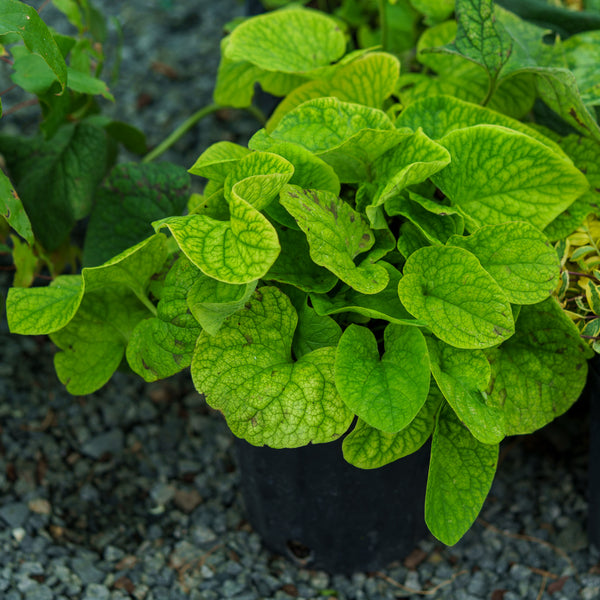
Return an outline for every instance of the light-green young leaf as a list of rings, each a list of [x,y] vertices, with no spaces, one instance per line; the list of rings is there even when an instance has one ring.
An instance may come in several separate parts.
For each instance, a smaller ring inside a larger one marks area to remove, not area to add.
[[[507,435],[527,434],[539,429],[569,409],[579,396],[585,384],[587,372],[586,351],[579,337],[579,332],[553,297],[536,305],[522,307],[517,323],[517,330],[514,336],[498,348],[486,352],[492,367],[491,383],[487,391],[490,404],[500,407],[505,414]]]
[[[248,148],[226,141],[221,141],[213,144],[206,149],[198,158],[194,164],[189,170],[189,173],[219,182],[224,182],[227,176],[235,164],[251,152]]]
[[[298,187],[289,185],[281,192],[280,202],[295,219],[306,235],[310,249],[310,256],[315,263],[325,267],[356,290],[366,294],[374,294],[383,290],[387,285],[389,277],[386,269],[380,265],[366,261],[357,266],[354,261],[358,255],[367,251],[374,245],[375,238],[364,218],[336,195],[325,191],[305,190]]]
[[[554,290],[558,282],[560,267],[556,251],[548,242],[545,236],[537,229],[525,222],[510,222],[499,225],[484,226],[468,237],[454,236],[448,240],[448,245],[464,248],[476,256],[484,268],[495,280],[507,295],[510,302],[514,304],[533,304],[545,300]]]
[[[335,379],[337,390],[348,407],[369,425],[385,432],[395,433],[407,427],[421,409],[429,392],[430,375],[427,348],[423,334],[417,328],[390,324],[384,331],[385,352],[380,359],[376,337],[370,329],[352,324],[344,332],[336,350]]]
[[[293,167],[288,161],[271,153],[253,152],[234,164],[225,181],[225,195],[229,202],[230,221],[222,221],[203,214],[195,214],[182,217],[171,217],[152,223],[156,230],[167,227],[188,259],[207,275],[222,282],[234,284],[246,284],[261,278],[274,263],[281,250],[276,232],[271,224],[259,211],[268,206],[293,174]]]
[[[436,382],[447,401],[458,417],[468,428],[474,437],[484,444],[497,444],[505,437],[504,416],[502,410],[494,406],[487,406],[485,391],[488,388],[491,374],[491,367],[483,351],[458,349],[428,337],[427,343],[431,364],[431,370]]]
[[[468,530],[476,519],[489,492],[496,471],[499,448],[498,444],[484,444],[478,441],[458,419],[452,409],[446,404],[439,413],[433,436],[425,505],[425,520],[432,534],[446,545],[454,545]]]
[[[460,248],[436,246],[428,246],[419,249],[409,256],[404,268],[404,275],[399,284],[398,290],[401,301],[410,313],[427,324],[435,335],[447,343],[458,348],[472,349],[491,347],[509,338],[515,332],[511,308],[507,296],[471,253]]]
[[[437,412],[443,400],[440,392],[435,386],[430,389],[429,396],[420,411],[407,427],[395,434],[384,432],[370,426],[359,418],[354,429],[344,439],[342,448],[345,460],[358,468],[367,469],[373,469],[378,468],[415,452],[424,445],[433,431]]]
[[[479,125],[452,131],[439,141],[450,153],[452,160],[447,167],[432,177],[433,181],[464,214],[471,230],[483,226],[518,220],[527,221],[541,230],[547,225],[587,190],[588,184],[583,174],[545,145],[526,135],[502,127],[490,125]]]
[[[325,443],[340,437],[349,427],[353,417],[340,398],[335,388],[334,377],[335,348],[331,347],[320,348],[303,356],[294,363],[291,354],[292,340],[297,323],[297,315],[289,299],[275,287],[263,287],[256,291],[254,297],[237,313],[225,321],[215,337],[202,333],[199,337],[191,368],[194,384],[212,407],[222,411],[233,433],[255,445],[267,445],[275,448],[304,446],[309,443]]]

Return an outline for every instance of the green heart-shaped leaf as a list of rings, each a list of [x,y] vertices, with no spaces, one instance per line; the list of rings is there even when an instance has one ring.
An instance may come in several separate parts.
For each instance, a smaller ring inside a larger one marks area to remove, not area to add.
[[[385,432],[395,433],[405,428],[414,419],[426,400],[429,390],[430,374],[426,343],[423,335],[417,328],[390,324],[384,331],[385,353],[380,357],[375,336],[369,328],[351,324],[344,332],[336,350],[335,376],[336,386],[342,398],[348,407],[369,425]]]
[[[215,337],[202,333],[198,340],[191,369],[194,384],[212,407],[222,411],[233,433],[255,445],[268,445],[272,447],[296,447],[308,444],[332,441],[342,435],[348,429],[353,417],[340,398],[336,390],[333,376],[335,349],[331,347],[321,348],[304,355],[295,363],[291,356],[291,344],[297,322],[296,312],[287,297],[275,287],[263,287],[256,291],[252,299],[237,313],[225,321]]]
[[[409,256],[404,268],[404,275],[399,284],[398,291],[401,301],[409,312],[426,323],[437,337],[449,344],[458,348],[470,349],[491,347],[510,337],[514,332],[514,323],[508,298],[491,276],[485,271],[475,256],[461,248],[434,246],[419,248]]]
[[[589,185],[582,173],[546,146],[524,134],[493,125],[479,125],[449,132],[440,142],[450,153],[452,160],[447,167],[432,177],[434,182],[467,217],[471,228],[517,220],[527,221],[541,230],[586,191]]]
[[[477,257],[484,268],[495,280],[507,295],[510,302],[516,304],[534,304],[547,298],[554,290],[558,282],[560,268],[556,251],[548,242],[545,236],[533,226],[523,222],[512,222],[499,225],[482,227],[467,237],[454,236],[448,240],[448,245],[461,247],[469,251]]]

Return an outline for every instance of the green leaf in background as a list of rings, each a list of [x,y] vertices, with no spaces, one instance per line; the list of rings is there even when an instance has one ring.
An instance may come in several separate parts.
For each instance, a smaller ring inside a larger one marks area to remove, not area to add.
[[[71,320],[80,304],[84,291],[82,277],[70,275],[56,277],[47,287],[23,288],[14,287],[9,289],[6,302],[6,311],[10,333],[29,335],[36,335],[49,333],[59,330]]]
[[[541,69],[533,68],[528,70],[536,75],[538,93],[543,101],[555,112],[569,124],[584,135],[600,143],[600,127],[592,115],[585,106],[578,89],[575,77],[571,72],[565,69]]]
[[[229,284],[218,281],[200,273],[195,279],[189,290],[187,297],[187,305],[193,316],[208,334],[213,335],[217,333],[225,319],[239,310],[249,299],[254,292],[257,282],[255,281],[242,285]]]
[[[229,38],[225,37],[221,42],[221,60],[219,64],[213,97],[215,103],[222,106],[229,106],[235,108],[244,108],[251,105],[254,92],[255,83],[262,72],[259,68],[247,61],[235,61],[227,57],[227,49],[229,42]]]
[[[458,0],[456,6],[457,33],[455,43],[445,49],[449,52],[455,52],[476,63],[485,67],[489,74],[490,80],[490,87],[494,85],[503,67],[509,59],[512,48],[512,42],[503,27],[497,25],[494,15],[494,5],[492,0]]]
[[[59,380],[65,385],[68,392],[74,395],[84,395],[94,392],[107,382],[121,363],[129,337],[138,322],[149,316],[148,309],[127,289],[115,285],[85,295],[75,315],[66,327],[50,335],[51,339],[61,351],[55,355],[54,363]]]
[[[32,285],[36,272],[36,268],[38,265],[38,258],[33,249],[29,244],[20,240],[17,236],[11,235],[12,249],[12,258],[15,269],[12,286],[26,288]],[[10,247],[7,251],[11,252]]]
[[[280,229],[278,233],[281,251],[275,262],[264,276],[265,279],[290,284],[306,292],[326,293],[334,287],[338,279],[332,272],[316,264],[311,260],[309,246],[304,232],[291,229]]]
[[[288,185],[281,193],[280,202],[296,220],[306,235],[310,249],[310,256],[315,263],[326,268],[358,291],[367,294],[374,294],[383,290],[389,281],[389,276],[386,269],[380,265],[365,261],[357,266],[353,260],[360,254],[366,252],[374,245],[375,237],[361,215],[336,195],[325,191],[305,190],[298,187]]]
[[[437,412],[443,400],[441,393],[436,387],[432,386],[426,402],[416,416],[407,427],[397,433],[386,433],[370,426],[363,421],[359,419],[355,427],[344,439],[342,448],[345,460],[357,467],[363,469],[375,469],[411,454],[421,448],[429,438],[434,428]]]
[[[401,276],[400,272],[388,263],[382,261],[378,263],[387,270],[389,277],[388,285],[381,292],[367,295],[356,291],[350,287],[344,290],[339,290],[332,296],[318,293],[310,294],[311,301],[317,313],[321,315],[329,315],[350,312],[358,314],[368,318],[381,319],[401,325],[405,324],[425,327],[425,323],[417,321],[406,310],[398,298],[398,286]]]
[[[5,219],[12,229],[26,241],[31,246],[34,242],[34,237],[30,221],[24,209],[22,202],[7,176],[0,170],[0,215]]]
[[[353,416],[341,400],[335,388],[333,372],[335,349],[331,347],[321,348],[304,355],[296,363],[291,360],[291,344],[297,322],[297,315],[289,299],[275,287],[263,287],[256,291],[254,297],[234,316],[225,321],[217,334],[213,336],[203,333],[199,337],[191,368],[194,384],[212,407],[223,412],[233,433],[255,445],[267,445],[275,448],[304,446],[309,443],[325,443],[340,437],[349,427]]]
[[[497,224],[513,220],[527,221],[541,230],[586,191],[589,186],[584,176],[574,166],[552,151],[547,146],[524,134],[495,125],[479,125],[452,131],[439,141],[448,150],[453,160],[447,167],[432,177],[433,181],[465,216],[470,230],[486,225]]]
[[[204,151],[189,170],[189,173],[219,182],[224,182],[227,176],[235,164],[251,152],[248,148],[226,141],[221,141],[213,144]]]
[[[600,102],[600,85],[597,74],[597,67],[600,62],[600,31],[596,30],[578,34],[566,39],[561,45],[561,49],[564,54],[569,70],[574,74],[583,103],[587,106],[597,106]]]
[[[166,275],[161,297],[157,307],[157,316],[140,321],[133,330],[126,351],[127,360],[132,370],[143,377],[145,381],[154,381],[168,377],[182,370],[190,365],[196,341],[201,329],[197,322],[188,309],[187,295],[200,273],[185,257],[180,257]]]
[[[450,17],[454,10],[455,6],[455,0],[410,0],[413,7],[425,17],[425,23],[428,25],[432,25],[440,22]]]
[[[36,238],[46,250],[51,251],[57,248],[65,241],[75,222],[89,214],[95,190],[105,174],[108,158],[108,146],[106,133],[102,129],[84,123],[63,126],[54,137],[46,141],[40,139],[16,138],[5,136],[0,137],[0,151],[5,157],[13,181],[30,221]]]
[[[165,240],[164,235],[155,235],[127,250],[101,266],[92,268],[84,268],[81,275],[58,276],[48,287],[24,288],[10,288],[6,303],[9,328],[12,333],[31,335],[39,335],[52,333],[66,326],[76,313],[85,293],[99,291],[111,286],[119,286],[136,296],[142,303],[147,302],[146,289],[151,276],[160,269],[166,257]]]
[[[501,408],[505,414],[507,435],[513,435],[531,433],[565,412],[578,398],[585,384],[587,372],[586,351],[577,329],[553,297],[541,303],[522,307],[517,323],[515,336],[497,348],[486,352],[492,367],[491,383],[487,391],[490,403]]]
[[[335,379],[336,387],[345,404],[361,419],[371,426],[384,432],[395,433],[407,427],[421,409],[428,395],[430,378],[429,361],[424,336],[417,328],[392,324],[388,325],[384,332],[385,351],[381,359],[375,334],[368,328],[352,324],[344,331],[337,347],[335,365]]]
[[[23,53],[23,54],[15,56],[11,78],[14,84],[20,87],[27,92],[37,95],[42,95],[46,93],[57,80],[56,75],[40,55],[32,53]]]
[[[446,545],[454,545],[465,534],[477,517],[491,487],[498,461],[498,444],[484,444],[478,441],[458,419],[449,406],[444,406],[439,414],[433,436],[425,505],[425,520],[432,534]]]
[[[230,61],[247,61],[267,71],[281,71],[287,73],[296,73],[307,72],[320,67],[326,66],[339,59],[344,53],[346,46],[345,37],[337,22],[323,13],[301,9],[291,9],[257,16],[240,24],[231,34],[224,54]]]
[[[94,392],[108,381],[124,357],[127,344],[137,324],[155,314],[156,310],[147,297],[147,291],[151,278],[163,265],[167,255],[165,235],[157,234],[124,252],[101,266],[82,270],[83,285],[81,301],[74,315],[61,329],[50,334],[51,339],[62,351],[55,356],[55,366],[58,377],[70,393],[80,395]],[[55,306],[53,316],[57,317]]]
[[[597,211],[600,204],[600,144],[593,140],[574,134],[563,136],[556,136],[556,141],[562,149],[573,161],[575,165],[585,176],[590,186],[588,190],[573,203],[569,208],[546,227],[544,232],[550,240],[564,239],[578,227],[590,213]]]
[[[462,248],[435,246],[429,246],[420,249],[410,255],[404,267],[404,275],[399,283],[398,291],[401,301],[411,314],[426,323],[437,337],[449,344],[458,348],[473,349],[491,347],[510,337],[514,332],[514,323],[508,298],[491,276],[483,268],[475,256]]]
[[[456,129],[471,127],[482,124],[497,125],[523,133],[546,145],[560,156],[564,156],[564,154],[556,143],[535,129],[517,120],[485,107],[445,95],[436,95],[420,99],[410,105],[400,114],[395,124],[398,128],[407,127],[416,131],[420,126],[431,139],[438,140]]]
[[[535,304],[544,300],[552,294],[558,282],[560,267],[556,251],[548,242],[544,234],[526,222],[511,222],[503,224],[483,227],[467,237],[454,236],[448,241],[448,245],[464,248],[476,256],[485,270],[491,275],[507,295],[510,302],[516,304]]]
[[[110,92],[106,83],[103,81],[86,73],[84,73],[75,69],[68,67],[67,70],[68,75],[67,86],[74,91],[79,93],[91,95],[100,95],[108,100],[114,101],[114,97]]]
[[[124,163],[114,167],[96,194],[95,204],[90,217],[83,250],[83,266],[95,266],[101,264],[113,256],[138,243],[153,233],[150,222],[182,213],[190,192],[190,178],[183,168],[169,163]]]
[[[344,101],[381,109],[385,100],[394,92],[399,74],[400,64],[397,58],[390,54],[379,52],[371,52],[337,69],[331,77],[324,79],[318,79],[307,82],[295,89],[285,97],[272,114],[266,126],[267,132],[273,131],[283,116],[304,102],[315,98],[332,96]]]
[[[491,367],[483,351],[479,350],[465,350],[454,348],[432,338],[427,338],[427,345],[431,363],[431,371],[442,393],[460,420],[480,442],[487,444],[499,443],[504,437],[504,416],[502,410],[495,406],[487,406],[485,390],[488,388],[491,375]]]
[[[16,34],[20,36],[28,49],[33,53],[40,56],[52,70],[64,91],[67,80],[67,68],[63,57],[51,33],[34,8],[16,0],[2,0],[0,15],[0,35],[11,34]]]

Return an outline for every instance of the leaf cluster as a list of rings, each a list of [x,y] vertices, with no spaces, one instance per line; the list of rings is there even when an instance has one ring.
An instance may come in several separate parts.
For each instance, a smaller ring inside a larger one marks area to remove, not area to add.
[[[338,19],[298,5],[249,19],[224,38],[214,101],[238,107],[250,106],[257,85],[283,99],[247,147],[220,141],[205,150],[188,172],[207,181],[202,195],[188,196],[185,177],[178,172],[152,174],[164,187],[145,182],[132,165],[113,172],[104,185],[107,200],[88,233],[98,243],[81,275],[59,276],[47,288],[11,289],[7,302],[8,325],[15,334],[49,334],[59,349],[55,361],[58,376],[72,394],[88,394],[102,386],[123,362],[149,382],[189,368],[195,385],[212,407],[223,413],[232,432],[254,444],[280,448],[327,442],[344,436],[344,458],[361,469],[377,468],[415,451],[432,438],[425,518],[433,534],[453,545],[473,523],[492,484],[501,439],[534,431],[569,409],[585,384],[589,350],[553,294],[560,282],[560,263],[553,243],[567,237],[597,207],[594,163],[600,138],[595,112],[598,97],[588,58],[598,49],[577,36],[548,45],[544,30],[489,2],[457,1],[455,20],[425,11],[438,3],[412,2],[410,8],[431,22],[416,41],[415,60],[421,68],[408,73],[394,52],[353,47]],[[575,131],[566,137],[527,121],[537,100]],[[117,206],[125,193],[133,197],[120,255],[110,257],[122,216]],[[157,192],[148,203],[147,187]]]
[[[6,250],[12,252],[16,268],[15,285],[28,286],[43,268],[53,277],[66,270],[77,271],[81,261],[81,241],[70,239],[75,227],[90,215],[101,183],[114,164],[120,144],[139,155],[146,150],[144,135],[131,126],[102,115],[99,98],[115,101],[104,79],[107,20],[88,0],[54,0],[53,5],[63,13],[76,33],[72,36],[59,33],[47,26],[34,8],[16,0],[0,0],[0,48],[14,84],[24,91],[40,108],[40,119],[37,136],[0,134],[0,150],[8,175],[0,171],[0,184],[4,192],[0,197],[0,211],[7,223],[19,237],[12,236]]]

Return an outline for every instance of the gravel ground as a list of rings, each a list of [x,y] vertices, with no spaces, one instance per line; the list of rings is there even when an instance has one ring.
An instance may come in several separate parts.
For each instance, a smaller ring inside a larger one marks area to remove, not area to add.
[[[158,384],[147,385],[120,373],[98,393],[84,397],[69,397],[57,380],[52,365],[52,346],[46,339],[10,336],[3,321],[0,328],[0,596],[4,600],[122,600],[319,599],[373,600],[428,597],[457,600],[591,600],[600,597],[600,553],[589,549],[585,528],[587,509],[587,409],[584,403],[535,436],[510,439],[504,443],[497,477],[479,520],[458,544],[448,549],[428,536],[411,555],[375,573],[356,573],[350,577],[303,569],[261,548],[260,540],[245,519],[231,437],[220,417],[211,413],[193,388],[186,374]],[[141,127],[154,145],[195,110],[208,103],[218,56],[216,50],[223,23],[243,10],[232,0],[213,2],[105,1],[107,13],[119,15],[125,34],[122,83],[116,90],[118,116]],[[164,157],[188,167],[206,145],[223,138],[243,141],[251,129],[252,121],[229,112],[206,120]],[[3,119],[3,128],[27,127],[21,121]],[[10,275],[2,273],[4,288]]]

